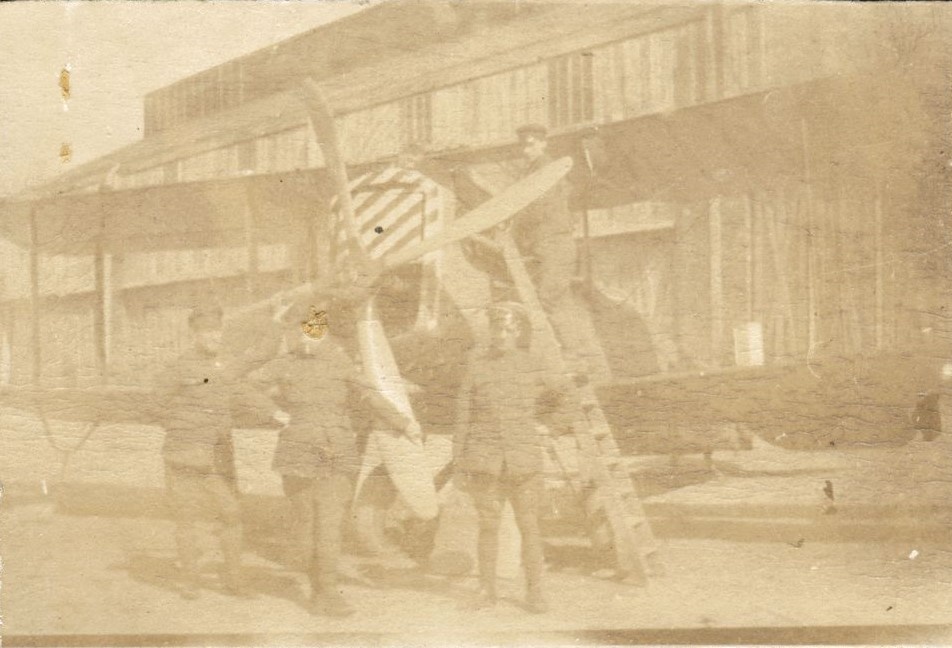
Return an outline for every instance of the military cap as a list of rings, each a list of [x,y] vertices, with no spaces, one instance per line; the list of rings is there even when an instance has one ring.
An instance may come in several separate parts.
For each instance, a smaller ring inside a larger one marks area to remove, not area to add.
[[[222,309],[219,305],[212,303],[205,303],[194,308],[189,315],[188,320],[189,325],[192,329],[199,330],[205,330],[221,328],[223,324],[223,313]]]
[[[529,346],[531,339],[531,334],[532,330],[531,321],[527,309],[520,303],[512,301],[498,302],[489,307],[488,312],[490,322],[494,322],[503,317],[512,316],[517,325],[519,330],[519,336],[518,345],[525,348]]]
[[[539,123],[530,123],[521,126],[515,130],[518,138],[523,139],[529,137],[534,137],[540,139],[545,139],[547,136],[547,128],[543,125]]]
[[[308,337],[314,339],[321,339],[328,333],[329,323],[327,311],[312,305],[308,309],[306,318],[302,319],[299,324],[301,331]]]
[[[286,326],[288,334],[299,332],[318,340],[330,332],[339,337],[348,337],[350,329],[355,328],[358,315],[357,309],[361,302],[355,300],[354,291],[336,287],[334,288],[323,288],[318,292],[296,297],[277,311],[273,318],[276,323]]]

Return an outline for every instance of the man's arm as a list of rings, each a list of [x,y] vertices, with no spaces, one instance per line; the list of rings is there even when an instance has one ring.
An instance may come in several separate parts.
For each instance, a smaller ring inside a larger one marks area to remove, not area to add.
[[[290,415],[286,412],[274,401],[280,397],[280,388],[278,382],[284,367],[283,358],[278,358],[267,363],[252,372],[245,375],[240,374],[234,375],[236,387],[233,397],[233,411],[240,416],[245,416],[254,421],[262,424],[275,422],[279,425],[284,426],[290,422]]]
[[[471,416],[473,383],[471,370],[467,369],[465,376],[461,384],[458,397],[458,404],[453,441],[453,457],[454,461],[459,461],[470,429],[471,421]]]
[[[400,410],[390,399],[385,396],[373,385],[361,375],[355,372],[350,376],[350,383],[359,398],[369,403],[375,414],[381,416],[392,429],[404,431],[410,439],[416,440],[420,438],[421,432],[419,425],[414,418]]]
[[[539,391],[537,401],[537,415],[551,427],[557,422],[562,423],[574,420],[580,404],[572,379],[566,375],[549,370],[545,363],[533,357],[534,369],[537,373],[537,386]]]

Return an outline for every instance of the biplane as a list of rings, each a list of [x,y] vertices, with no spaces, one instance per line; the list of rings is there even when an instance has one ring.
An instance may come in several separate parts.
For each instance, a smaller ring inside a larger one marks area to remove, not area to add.
[[[521,286],[520,297],[530,308],[541,341],[549,338],[545,319],[511,245],[502,237],[485,236],[570,170],[564,161],[543,175],[514,183],[452,221],[439,215],[440,189],[419,172],[375,168],[351,180],[333,128],[333,116],[316,87],[308,83],[302,95],[325,162],[330,192],[302,190],[291,178],[272,183],[264,200],[251,189],[253,178],[222,185],[213,199],[221,205],[210,212],[230,238],[246,236],[236,225],[245,200],[279,231],[288,208],[303,212],[301,237],[323,236],[332,246],[329,255],[310,254],[298,264],[307,269],[296,278],[263,283],[254,292],[220,282],[208,289],[229,294],[228,340],[232,352],[260,360],[274,354],[278,337],[271,315],[288,300],[309,300],[330,292],[345,293],[356,312],[353,341],[371,371],[368,377],[404,408],[410,408],[433,440],[450,426],[451,412],[442,389],[427,389],[433,385],[450,386],[481,325],[474,309],[486,302],[486,276],[465,262],[448,269],[460,257],[459,244],[493,260],[481,267]],[[891,440],[907,440],[916,431],[907,425],[910,405],[936,374],[908,353],[874,360],[859,356],[838,364],[829,358],[790,365],[735,367],[722,371],[674,373],[579,387],[579,399],[590,434],[571,449],[593,457],[607,455],[620,464],[620,454],[667,451],[674,446],[685,447],[685,438],[672,439],[675,428],[708,430],[716,420],[743,420],[756,436],[785,448],[822,449],[833,438],[825,421],[847,400],[855,441],[866,442],[861,430],[887,430]],[[96,435],[96,426],[110,423],[153,424],[158,421],[148,387],[93,386],[78,388],[3,388],[4,404],[39,414],[47,437],[65,461]],[[174,187],[180,198],[175,206],[162,204],[169,191],[147,190],[125,203],[113,196],[107,182],[97,194],[70,199],[101,217],[82,231],[46,231],[36,212],[23,215],[36,239],[55,239],[94,248],[109,239],[109,224],[122,222],[122,211],[129,202],[148,203],[151,218],[189,220],[188,201],[210,200],[193,186]],[[446,459],[425,454],[407,438],[378,436],[377,457],[367,463],[368,474],[384,463],[391,478],[423,496],[408,503],[422,519],[436,514],[437,490],[445,476]],[[629,539],[622,553],[638,555],[637,546],[651,546],[646,538],[633,537],[629,530],[640,525],[637,503],[628,491],[601,507],[612,537]],[[602,466],[601,483],[610,490],[631,489],[630,479],[616,466]],[[64,421],[85,422],[83,430],[65,443],[55,429]],[[589,291],[590,305],[609,311],[615,306],[601,293]],[[622,317],[611,334],[616,343],[632,330]],[[572,475],[567,479],[580,494],[592,483]],[[183,226],[166,244],[186,243],[188,228]],[[712,439],[693,438],[699,451],[713,447]],[[324,201],[332,196],[335,205],[327,224]],[[150,218],[141,221],[142,237],[150,236]],[[612,353],[607,360],[615,366],[625,353]],[[790,403],[795,403],[798,421],[790,421]],[[555,455],[556,463],[571,465],[572,459]],[[640,131],[625,140],[649,136]],[[58,209],[71,209],[62,198]]]
[[[393,167],[372,171],[351,179],[339,144],[332,111],[316,83],[306,79],[300,91],[333,188],[329,210],[315,205],[314,218],[330,213],[331,223],[320,226],[330,239],[328,258],[306,262],[318,270],[308,281],[272,285],[270,296],[226,308],[225,356],[251,369],[277,354],[285,327],[275,318],[291,304],[326,304],[331,300],[348,314],[330,313],[331,325],[353,328],[343,333],[360,359],[366,379],[406,414],[419,420],[428,439],[411,438],[397,431],[370,431],[355,500],[383,469],[411,518],[430,522],[440,514],[440,490],[448,484],[451,467],[452,397],[481,322],[478,303],[486,307],[485,278],[470,267],[469,279],[456,277],[443,267],[445,253],[462,242],[475,239],[507,263],[519,294],[532,313],[532,323],[553,371],[567,372],[553,334],[511,240],[501,226],[563,179],[572,167],[572,158],[562,158],[487,197],[483,203],[450,220],[441,209],[441,187],[418,171]],[[580,383],[575,400],[585,433],[584,439],[550,449],[550,458],[593,520],[603,548],[614,548],[620,573],[643,578],[647,571],[642,559],[655,553],[653,538],[592,386]],[[68,478],[68,464],[105,424],[160,425],[162,405],[148,386],[133,388],[100,385],[83,388],[4,388],[4,405],[37,414],[49,444],[62,456],[60,479]],[[270,423],[249,410],[245,427],[264,427]],[[107,181],[92,199],[106,205],[110,188]],[[460,305],[460,292],[470,292],[469,307]],[[580,469],[579,452],[591,460]],[[83,424],[79,433],[70,422]],[[380,519],[371,513],[371,526]],[[57,431],[70,428],[69,436]]]

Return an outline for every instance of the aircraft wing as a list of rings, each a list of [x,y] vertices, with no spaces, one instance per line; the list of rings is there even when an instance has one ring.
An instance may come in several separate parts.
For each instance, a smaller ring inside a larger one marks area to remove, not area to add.
[[[108,386],[104,387],[74,388],[8,387],[0,388],[0,402],[6,408],[23,410],[48,419],[103,424],[129,424],[152,425],[157,423],[159,410],[154,391],[150,389],[126,387]]]

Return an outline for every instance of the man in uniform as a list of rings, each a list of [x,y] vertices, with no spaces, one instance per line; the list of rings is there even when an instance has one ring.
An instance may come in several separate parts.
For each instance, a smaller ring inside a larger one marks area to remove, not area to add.
[[[368,399],[378,415],[384,416],[393,428],[418,437],[420,430],[415,421],[402,413],[378,392],[366,388],[353,360],[335,336],[327,332],[330,322],[328,313],[312,308],[306,315],[293,308],[284,319],[290,325],[285,338],[287,352],[258,371],[255,377],[273,386],[270,391],[277,408],[272,416],[284,426],[280,432],[273,462],[273,469],[281,475],[285,492],[290,500],[296,528],[291,540],[296,544],[295,550],[304,550],[311,587],[310,608],[312,613],[342,617],[354,612],[339,590],[337,576],[343,520],[351,504],[354,479],[361,466],[351,417],[357,406],[355,395]]]
[[[241,576],[241,552],[242,534],[238,496],[236,487],[232,436],[232,413],[239,383],[238,378],[226,369],[220,357],[223,317],[220,307],[208,305],[195,308],[188,319],[194,343],[194,347],[168,366],[157,378],[158,394],[165,418],[165,437],[163,452],[168,495],[176,528],[175,536],[184,586],[182,594],[187,599],[197,598],[200,580],[199,565],[200,552],[197,526],[199,519],[215,519],[224,559],[223,585],[227,592],[237,595],[246,595]]]
[[[552,385],[546,380],[543,366],[529,351],[531,325],[525,309],[516,302],[501,302],[490,310],[491,345],[487,353],[473,361],[461,392],[460,416],[454,446],[456,468],[467,482],[479,517],[478,557],[481,591],[477,606],[490,606],[496,603],[496,566],[500,520],[505,499],[511,502],[521,537],[527,589],[526,607],[533,613],[544,613],[549,609],[542,593],[543,551],[538,518],[543,485],[543,466],[544,440],[535,418],[540,398]]]
[[[569,208],[569,191],[564,179],[512,219],[512,234],[533,280],[540,301],[547,314],[567,359],[581,362],[583,344],[578,329],[572,291],[572,282],[576,273],[577,251],[574,235],[574,217]],[[529,124],[518,128],[517,134],[525,164],[524,175],[528,175],[544,167],[553,161],[547,152],[547,129],[539,124]],[[578,371],[587,372],[587,367],[577,366]]]

